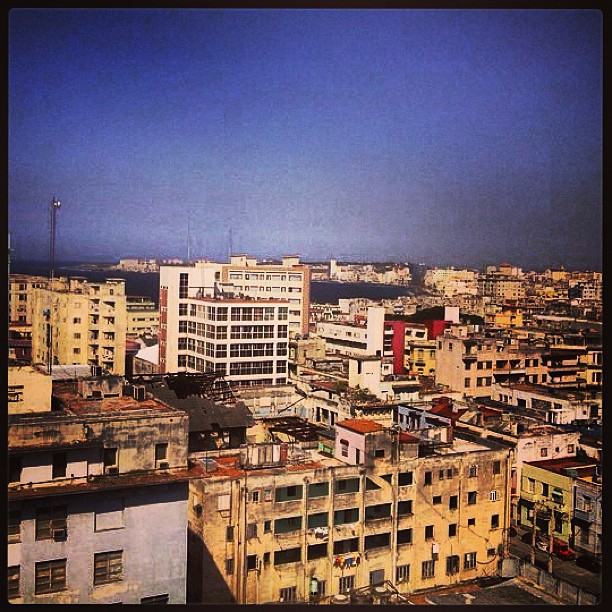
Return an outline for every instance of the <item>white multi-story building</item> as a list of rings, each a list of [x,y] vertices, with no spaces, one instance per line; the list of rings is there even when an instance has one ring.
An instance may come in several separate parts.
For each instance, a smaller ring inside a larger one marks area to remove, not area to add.
[[[303,331],[302,320],[307,324],[308,292],[304,286],[309,284],[308,269],[294,262],[285,262],[285,266],[258,266],[254,260],[233,258],[231,265],[200,262],[193,266],[168,267],[162,266],[160,274],[160,372],[216,372],[237,386],[287,384],[288,343],[293,322],[293,335],[299,335]],[[300,299],[300,304],[294,304],[290,299]],[[256,292],[254,282],[261,283],[262,290],[258,285]]]
[[[377,306],[369,306],[367,312],[367,320],[363,323],[322,322],[317,325],[316,334],[325,340],[328,352],[333,352],[346,355],[366,357],[364,356],[383,356],[384,327],[385,308]]]

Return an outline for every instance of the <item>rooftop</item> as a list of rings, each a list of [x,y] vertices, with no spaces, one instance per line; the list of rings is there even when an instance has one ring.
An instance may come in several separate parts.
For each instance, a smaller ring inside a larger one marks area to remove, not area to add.
[[[368,433],[376,431],[381,431],[385,430],[385,427],[374,421],[367,419],[349,419],[338,422],[336,425],[360,433]]]

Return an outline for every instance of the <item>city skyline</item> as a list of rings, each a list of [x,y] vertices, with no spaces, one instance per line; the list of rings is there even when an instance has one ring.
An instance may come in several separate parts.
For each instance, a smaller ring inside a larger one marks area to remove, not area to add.
[[[289,10],[153,9],[149,10],[13,9],[9,15],[9,229],[14,259],[45,259],[49,249],[48,206],[54,196],[62,202],[57,225],[57,260],[106,260],[132,256],[225,258],[230,250],[267,258],[296,253],[306,260],[347,259],[392,260],[476,267],[508,261],[526,269],[564,266],[569,269],[602,269],[602,14],[596,10]]]

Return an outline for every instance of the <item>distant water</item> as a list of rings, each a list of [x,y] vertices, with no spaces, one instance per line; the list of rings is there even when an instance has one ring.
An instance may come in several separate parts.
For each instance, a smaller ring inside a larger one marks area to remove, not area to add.
[[[340,298],[364,298],[373,300],[392,299],[402,296],[413,295],[408,287],[367,283],[342,283],[327,281],[311,281],[311,302],[337,304]],[[82,276],[93,282],[101,282],[108,278],[124,278],[126,282],[126,293],[131,296],[145,296],[154,300],[158,305],[159,291],[159,273],[149,273],[127,272],[115,270],[91,270],[71,264],[61,263],[56,264],[54,272],[55,276]],[[11,262],[10,272],[14,273],[49,276],[49,265],[45,262],[23,262]]]

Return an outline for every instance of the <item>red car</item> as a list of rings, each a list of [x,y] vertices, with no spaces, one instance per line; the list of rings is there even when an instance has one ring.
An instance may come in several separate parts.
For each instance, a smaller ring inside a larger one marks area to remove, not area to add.
[[[576,554],[574,550],[570,548],[568,544],[560,540],[554,539],[553,542],[553,554],[561,558],[568,560],[572,560],[576,558]]]

